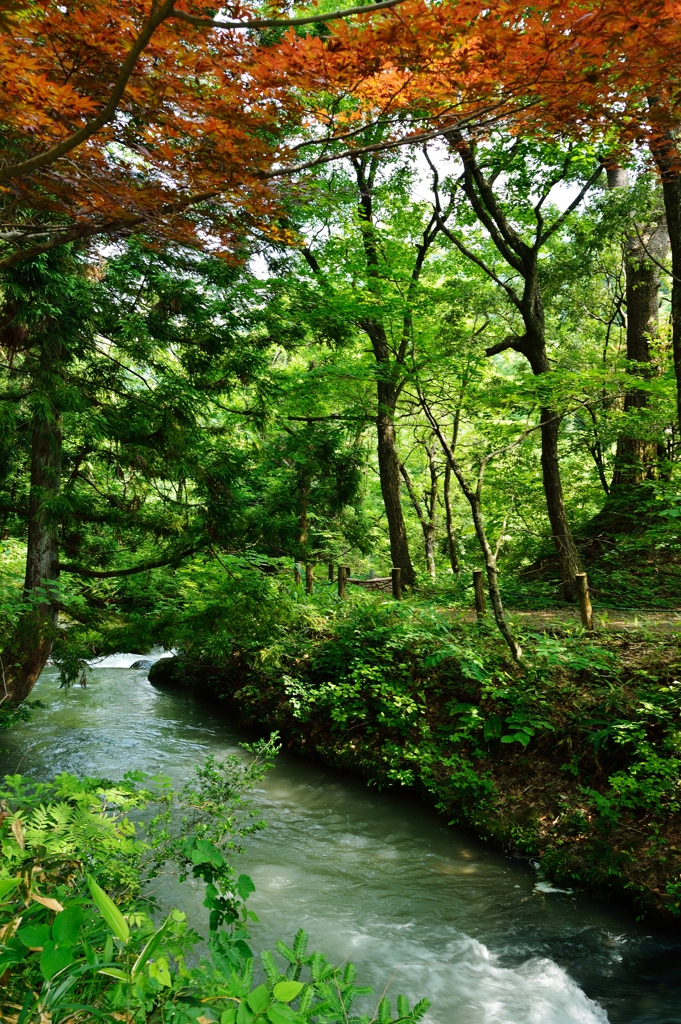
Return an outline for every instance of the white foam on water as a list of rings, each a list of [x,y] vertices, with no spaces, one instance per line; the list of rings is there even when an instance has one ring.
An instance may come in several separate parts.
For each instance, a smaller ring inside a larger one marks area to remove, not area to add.
[[[534,890],[546,894],[556,893],[569,894],[573,894],[574,890],[570,889],[557,888],[544,881],[539,881],[534,885]]]
[[[540,1024],[608,1024],[608,1016],[604,1009],[588,997],[561,967],[549,958],[532,958],[514,969],[500,966],[496,957],[481,943],[473,939],[465,939],[450,948],[451,961],[446,965],[425,967],[428,975],[424,989],[435,996],[436,1010],[429,1012],[428,1019],[434,1024]],[[441,1009],[447,997],[452,1013],[446,1018]]]
[[[174,651],[166,651],[160,648],[155,648],[147,654],[131,653],[127,652],[123,653],[119,653],[95,659],[87,662],[88,666],[92,668],[97,668],[110,669],[117,668],[128,669],[136,662],[142,660],[152,660],[156,661],[173,657],[175,653]]]
[[[607,1024],[608,1018],[606,1012],[585,994],[566,972],[553,961],[543,958],[533,958],[514,971],[496,967],[493,985],[500,991],[494,1008],[490,1005],[488,993],[483,996],[487,1024]]]

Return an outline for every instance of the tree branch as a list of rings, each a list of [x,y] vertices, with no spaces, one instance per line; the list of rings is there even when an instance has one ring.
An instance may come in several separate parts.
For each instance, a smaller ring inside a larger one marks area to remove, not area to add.
[[[401,4],[405,0],[382,0],[378,3],[370,3],[365,6],[356,6],[343,10],[326,13],[287,19],[254,19],[247,21],[224,21],[196,16],[180,11],[172,11],[170,17],[178,19],[199,27],[206,27],[232,29],[252,29],[278,27],[291,27],[322,23],[357,15],[370,14],[383,9],[388,9]]]
[[[483,270],[490,278],[504,290],[513,304],[520,310],[522,310],[522,303],[514,288],[502,279],[479,257],[464,245],[459,238],[448,229],[442,222],[440,226],[443,233],[459,250],[464,255]]]
[[[165,0],[158,10],[150,15],[130,49],[112,89],[108,102],[98,116],[89,121],[80,129],[56,145],[40,154],[15,164],[8,164],[0,167],[0,182],[25,175],[52,163],[66,154],[97,132],[113,118],[141,53],[145,50],[157,28],[171,13],[176,0]]]
[[[571,214],[580,204],[588,191],[591,187],[598,179],[602,173],[604,168],[602,163],[594,172],[587,181],[575,199],[548,229],[538,237],[535,246],[536,249],[540,248],[552,234],[562,226]]]
[[[417,495],[414,489],[410,476],[406,467],[402,462],[399,462],[399,469],[406,485],[407,489],[412,505],[422,527],[427,527],[429,524],[423,512]]]
[[[461,157],[464,168],[464,178],[462,186],[467,197],[476,214],[489,233],[497,249],[510,266],[522,274],[523,268],[523,260],[530,248],[511,226],[502,209],[492,188],[485,178],[475,156],[472,148],[463,141],[460,131],[451,131],[451,140]]]
[[[177,565],[183,560],[201,550],[201,546],[197,546],[163,559],[145,563],[138,566],[120,570],[102,571],[89,569],[70,563],[59,564],[60,571],[88,578],[105,579],[142,573],[158,568]]]
[[[524,355],[525,354],[523,342],[523,338],[515,335],[509,335],[506,338],[492,346],[485,349],[485,356],[490,357],[510,349],[518,352]]]

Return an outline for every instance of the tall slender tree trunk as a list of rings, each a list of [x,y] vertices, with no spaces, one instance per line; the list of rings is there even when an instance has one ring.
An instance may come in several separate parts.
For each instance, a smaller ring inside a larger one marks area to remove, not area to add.
[[[552,533],[552,537],[558,558],[564,599],[572,602],[575,598],[575,574],[581,571],[581,563],[570,527],[565,506],[560,470],[558,443],[560,419],[551,409],[542,408],[540,413],[541,431],[541,460],[543,484],[548,515]]]
[[[669,240],[664,212],[661,208],[657,217],[648,223],[634,226],[627,236],[623,249],[626,289],[626,342],[627,360],[639,364],[632,372],[645,377],[651,373],[651,354],[650,343],[658,331],[660,272],[658,264],[666,255],[669,245]],[[616,499],[626,489],[636,486],[654,474],[658,461],[658,445],[656,440],[645,436],[645,431],[637,431],[635,417],[638,411],[648,407],[648,394],[644,389],[636,388],[627,390],[624,401],[624,412],[632,415],[625,431],[618,439],[611,493]],[[610,188],[626,187],[629,183],[628,171],[621,168],[608,169],[608,183]]]
[[[298,522],[298,537],[299,555],[303,560],[307,557],[308,551],[309,511],[310,487],[310,477],[304,476],[298,482],[299,511]]]
[[[560,469],[559,440],[560,416],[552,409],[543,406],[540,411],[541,453],[542,480],[553,543],[557,554],[564,598],[567,602],[575,600],[575,574],[581,571],[581,562],[569,523],[565,503]],[[525,355],[535,376],[550,372],[550,366],[545,343],[542,301],[538,286],[535,282],[536,266],[533,273],[529,268],[525,278],[525,292],[521,309],[527,333],[521,338],[512,338],[486,351],[488,355],[506,348],[511,348]]]
[[[406,466],[400,462],[399,468],[407,488],[412,505],[421,525],[424,541],[424,551],[427,570],[432,580],[436,579],[435,546],[435,534],[437,522],[438,484],[438,471],[435,459],[435,440],[430,445],[426,444],[424,446],[428,461],[429,487],[425,490],[421,499],[414,486]]]
[[[540,249],[552,232],[545,234],[543,216],[538,216],[534,245],[528,245],[512,225],[475,156],[474,150],[460,133],[453,133],[450,139],[463,161],[464,173],[461,185],[476,215],[489,232],[498,251],[523,281],[522,293],[504,283],[507,294],[522,317],[525,333],[521,336],[513,335],[485,350],[488,356],[510,349],[523,354],[537,376],[551,371],[546,349],[545,315],[541,287],[538,274]],[[553,542],[557,553],[564,597],[570,601],[575,599],[574,575],[581,570],[581,563],[567,517],[561,480],[558,444],[560,418],[549,408],[542,408],[540,412],[542,454],[541,459],[543,485]],[[471,256],[470,250],[455,236],[449,235],[460,250]],[[497,282],[499,277],[480,260],[476,259]]]
[[[435,580],[436,576],[435,549],[435,528],[431,523],[423,527],[425,552],[427,569],[431,579]]]
[[[415,585],[415,574],[410,555],[405,523],[401,503],[400,461],[398,455],[396,441],[395,420],[398,392],[395,382],[395,361],[392,356],[384,324],[379,318],[371,318],[363,322],[361,326],[370,339],[377,367],[377,449],[380,481],[388,525],[392,564],[401,569],[401,581],[408,586]],[[373,189],[378,160],[372,156],[368,167],[362,159],[353,159],[359,194],[358,212],[367,266],[369,289],[380,300],[380,261],[373,216]]]
[[[681,155],[676,134],[671,133],[651,148],[661,179],[667,226],[671,253],[672,275],[671,315],[673,360],[677,389],[677,419],[681,430]]]
[[[61,417],[54,407],[39,404],[36,409],[32,433],[29,515],[24,593],[33,606],[19,618],[11,641],[2,654],[2,686],[0,698],[19,703],[28,697],[52,651],[58,611],[56,595],[53,586],[59,578],[59,550],[58,521],[52,505],[59,494],[61,485],[62,443]]]
[[[457,459],[452,448],[447,441],[433,412],[422,395],[420,395],[421,406],[431,425],[439,441],[443,451],[464,495],[469,503],[477,539],[486,565],[489,592],[495,621],[515,660],[519,661],[522,655],[522,651],[506,619],[498,576],[497,553],[493,550],[486,533],[481,500],[483,477],[482,466],[475,485],[469,484]]]
[[[378,407],[376,422],[377,428],[379,475],[388,526],[392,565],[401,569],[401,579],[408,586],[414,586],[415,576],[410,554],[405,522],[401,502],[401,483],[400,462],[396,446],[395,413],[397,399],[396,390],[390,382],[378,379],[377,388]]]
[[[452,498],[451,495],[451,482],[452,474],[450,462],[447,460],[444,477],[443,492],[445,512],[447,543],[447,548],[450,564],[452,571],[455,575],[459,575],[460,571],[460,567],[457,550],[457,542],[454,526]]]
[[[457,539],[454,527],[453,507],[451,493],[452,468],[449,457],[446,462],[443,489],[446,523],[447,546],[450,563],[453,574],[460,575],[460,567],[457,549]],[[457,446],[461,404],[463,400],[465,384],[462,388],[460,403],[454,415],[453,422],[451,444],[451,453],[455,452]]]

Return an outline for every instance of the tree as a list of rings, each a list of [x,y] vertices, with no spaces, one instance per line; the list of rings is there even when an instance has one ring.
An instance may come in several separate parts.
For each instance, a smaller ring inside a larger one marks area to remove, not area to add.
[[[56,628],[59,610],[72,619],[82,616],[74,589],[63,586],[63,574],[86,581],[135,574],[159,565],[176,564],[194,551],[234,540],[243,528],[235,482],[241,469],[238,451],[226,441],[224,429],[210,419],[215,405],[258,368],[260,346],[255,341],[243,347],[235,328],[235,272],[215,260],[201,266],[195,259],[163,258],[138,246],[108,266],[86,263],[78,252],[66,246],[5,271],[2,308],[3,388],[3,510],[10,533],[26,538],[26,571],[21,612],[2,653],[5,693],[15,702],[26,698],[62,631]]]
[[[410,587],[415,580],[401,500],[401,464],[397,445],[396,411],[405,380],[407,357],[412,344],[413,317],[425,264],[440,231],[432,211],[425,211],[411,202],[408,193],[412,175],[401,161],[382,161],[380,154],[374,153],[351,158],[352,178],[336,170],[333,177],[318,190],[319,207],[308,212],[308,223],[304,224],[304,208],[291,214],[292,224],[297,218],[300,231],[313,230],[315,223],[324,225],[318,234],[325,236],[334,222],[342,224],[350,243],[341,258],[334,243],[300,245],[308,265],[322,290],[324,307],[329,309],[335,304],[369,340],[375,366],[377,453],[382,496],[388,524],[392,562],[401,568],[403,582]],[[324,197],[323,187],[335,190],[330,203]],[[381,126],[371,136],[380,138],[384,133]],[[347,277],[351,274],[353,282],[348,296]]]
[[[426,456],[427,465],[428,483],[420,496],[405,463],[400,463],[400,471],[405,483],[413,509],[419,521],[423,534],[425,558],[427,570],[431,579],[435,579],[436,573],[435,551],[438,503],[438,482],[440,474],[435,457],[436,443],[433,437],[429,439],[419,439],[416,443]],[[453,548],[451,500],[450,494],[447,512],[448,535],[450,559]]]
[[[449,135],[449,142],[462,161],[463,171],[457,182],[472,210],[507,266],[503,276],[491,260],[473,250],[465,236],[449,227],[443,222],[438,174],[433,164],[436,214],[442,231],[459,250],[479,266],[503,291],[520,316],[523,333],[516,331],[485,351],[489,357],[510,349],[524,356],[536,377],[550,372],[542,282],[547,270],[540,262],[547,245],[582,201],[601,172],[600,168],[584,173],[583,154],[569,146],[564,152],[551,153],[547,147],[541,155],[554,165],[539,174],[533,166],[538,154],[518,140],[487,155],[482,148],[478,157],[473,142],[459,134]],[[567,518],[560,472],[558,445],[560,419],[550,407],[545,406],[540,410],[542,445],[541,466],[547,509],[558,560],[565,599],[574,598],[574,576],[581,568],[579,556]],[[555,211],[547,224],[546,209],[552,190],[559,184],[574,177],[575,168],[582,181],[577,195],[562,213]],[[537,198],[531,207],[522,209],[520,197],[529,187]],[[506,204],[493,185],[504,175]]]
[[[659,319],[661,269],[668,250],[669,240],[663,206],[659,194],[653,194],[651,206],[645,221],[641,221],[634,210],[623,244],[623,259],[625,275],[626,354],[636,373],[644,378],[650,377],[652,360],[651,347],[658,333]],[[624,412],[637,416],[638,428],[635,420],[618,440],[617,452],[612,487],[615,492],[635,486],[653,475],[658,467],[658,444],[641,430],[640,417],[633,410],[644,410],[648,404],[648,394],[643,388],[631,388],[625,393]],[[616,167],[608,170],[608,183],[610,188],[629,188],[629,171],[625,168]]]
[[[161,251],[138,238],[105,261],[92,261],[72,247],[63,247],[5,271],[1,319],[3,344],[0,464],[0,510],[7,533],[27,546],[24,590],[4,624],[4,697],[17,703],[28,695],[51,651],[70,677],[78,670],[78,657],[120,611],[116,588],[126,581],[203,554],[220,559],[220,552],[251,551],[261,556],[328,557],[348,544],[366,545],[366,527],[361,518],[365,415],[325,413],[322,372],[310,392],[297,385],[301,367],[294,348],[309,339],[295,332],[289,337],[276,289],[223,262],[173,248]],[[154,586],[150,582],[143,598],[136,592],[137,615],[154,611]],[[292,354],[289,368],[272,359],[284,340]],[[23,610],[15,627],[13,611]]]

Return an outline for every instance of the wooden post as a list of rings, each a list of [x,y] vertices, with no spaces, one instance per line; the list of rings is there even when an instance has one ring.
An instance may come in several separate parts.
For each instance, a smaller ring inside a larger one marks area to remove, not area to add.
[[[346,595],[346,585],[347,571],[345,567],[339,564],[338,569],[338,595],[342,600]]]
[[[477,569],[473,571],[473,578],[475,597],[476,613],[478,621],[484,619],[486,612],[486,602],[484,586],[483,570]]]
[[[335,578],[334,564],[331,560],[328,564],[328,581],[333,582]]]
[[[314,570],[313,565],[308,563],[305,567],[306,581],[306,594],[312,594],[314,585]]]
[[[575,574],[575,585],[580,608],[582,624],[589,633],[594,631],[592,607],[590,599],[587,574],[582,572]]]
[[[299,565],[296,561],[294,564],[294,582],[296,586],[301,585],[301,575]]]
[[[401,568],[396,567],[391,568],[392,595],[395,600],[402,600],[401,572]]]

